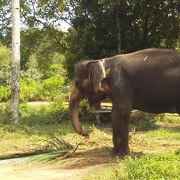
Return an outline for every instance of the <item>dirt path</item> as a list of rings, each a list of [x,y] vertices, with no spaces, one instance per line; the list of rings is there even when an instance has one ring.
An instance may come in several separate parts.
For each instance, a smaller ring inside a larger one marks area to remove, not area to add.
[[[98,167],[99,167],[99,165],[95,166],[82,168],[78,169],[74,168],[75,169],[63,169],[51,166],[52,165],[47,165],[39,167],[36,165],[34,166],[26,164],[21,166],[16,164],[2,164],[4,165],[0,165],[0,179],[7,180],[78,180],[82,179],[82,175],[83,176],[88,172]]]
[[[0,166],[0,179],[7,180],[25,180],[23,179],[30,180],[51,180],[49,179],[57,180],[61,179],[63,180],[76,179],[80,179],[80,174],[83,174],[86,170],[81,169],[81,170],[76,169],[70,170],[62,170],[54,169],[50,167],[46,167],[22,168],[11,165],[6,165],[4,166]]]
[[[80,180],[87,174],[92,171],[97,171],[97,169],[107,165],[107,159],[109,158],[104,158],[106,153],[110,150],[104,149],[92,149],[88,151],[79,151],[71,157],[65,160],[57,159],[50,161],[45,160],[41,159],[42,157],[47,155],[39,155],[17,158],[4,160],[0,160],[0,180],[56,180]],[[100,151],[104,151],[101,156],[98,155]],[[93,156],[94,153],[94,158]]]

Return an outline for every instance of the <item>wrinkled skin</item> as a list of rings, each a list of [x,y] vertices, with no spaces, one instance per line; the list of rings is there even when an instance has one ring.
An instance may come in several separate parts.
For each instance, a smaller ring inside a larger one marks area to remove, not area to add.
[[[128,140],[128,134],[129,116],[132,109],[136,109],[150,113],[162,113],[166,112],[175,113],[180,113],[180,53],[171,50],[155,49],[146,49],[133,53],[121,55],[99,60],[82,61],[76,64],[74,75],[74,81],[70,97],[69,109],[71,122],[74,128],[77,133],[84,136],[88,136],[88,133],[80,124],[78,116],[78,109],[80,101],[84,98],[88,98],[89,104],[96,104],[103,100],[105,97],[109,97],[112,102],[112,110],[111,117],[113,132],[114,153],[123,156],[129,153]]]

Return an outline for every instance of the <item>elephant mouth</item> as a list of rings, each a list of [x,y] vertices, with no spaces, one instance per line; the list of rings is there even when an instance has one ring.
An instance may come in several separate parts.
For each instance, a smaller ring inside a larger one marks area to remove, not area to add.
[[[103,93],[98,93],[96,94],[88,94],[87,97],[90,107],[98,103],[106,98],[107,98],[107,94]]]

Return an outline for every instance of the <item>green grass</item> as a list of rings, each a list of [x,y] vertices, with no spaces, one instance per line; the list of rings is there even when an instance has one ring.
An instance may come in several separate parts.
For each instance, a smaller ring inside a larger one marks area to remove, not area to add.
[[[67,108],[61,108],[57,109],[50,105],[42,106],[30,106],[25,105],[21,107],[21,119],[19,124],[5,124],[0,119],[0,154],[7,154],[17,152],[27,152],[33,150],[37,150],[47,146],[50,139],[55,136],[56,137],[64,140],[75,146],[78,143],[80,143],[78,150],[71,158],[66,160],[54,159],[55,155],[52,153],[39,155],[32,160],[33,162],[42,163],[42,162],[49,163],[53,159],[50,163],[55,163],[57,167],[70,168],[82,168],[97,165],[101,165],[84,177],[84,179],[100,179],[104,180],[115,179],[154,179],[180,179],[180,122],[178,116],[166,114],[157,116],[153,119],[152,116],[146,118],[131,126],[129,143],[131,150],[131,156],[127,157],[124,159],[115,158],[111,156],[112,146],[112,134],[110,129],[108,128],[99,129],[94,126],[95,121],[87,121],[94,118],[85,114],[81,115],[82,125],[90,131],[90,139],[85,139],[75,133],[70,122]]]
[[[0,146],[0,153],[16,152],[21,151],[26,151],[44,146],[47,144],[47,140],[54,136],[61,138],[66,138],[67,136],[71,137],[74,133],[74,131],[70,122],[67,108],[59,109],[60,110],[54,109],[53,105],[41,106],[30,106],[24,105],[22,110],[21,108],[21,121],[17,124],[7,124],[0,120],[0,139],[1,137]],[[91,131],[91,126],[88,122],[83,122],[82,125]]]
[[[155,140],[180,140],[180,127],[164,127],[160,128],[157,130],[152,131],[147,133],[146,138],[152,139]]]
[[[146,155],[139,158],[134,158],[130,157],[119,163],[119,167],[121,167],[121,170],[119,174],[119,177],[121,177],[125,179],[176,179],[174,178],[178,179],[178,176],[180,179],[180,165],[179,161],[180,159],[180,155],[170,154],[155,154],[157,155],[151,154],[153,155]]]
[[[176,179],[178,180],[180,177],[180,164],[179,162],[180,158],[180,154],[152,154],[150,155],[143,155],[139,157],[128,157],[123,160],[119,160],[115,165],[112,164],[111,166],[104,168],[100,169],[97,174],[90,175],[86,177],[83,178],[86,179],[95,179],[93,180],[100,179],[106,180],[110,179],[117,180],[121,179],[126,180],[137,180],[137,179],[141,180],[150,179],[154,180],[159,179],[166,179],[170,180],[170,179],[174,180]]]
[[[170,114],[166,113],[168,114],[162,114],[158,115],[158,120],[161,122],[174,124],[175,123],[179,123],[180,121],[180,116],[179,116],[176,114]]]

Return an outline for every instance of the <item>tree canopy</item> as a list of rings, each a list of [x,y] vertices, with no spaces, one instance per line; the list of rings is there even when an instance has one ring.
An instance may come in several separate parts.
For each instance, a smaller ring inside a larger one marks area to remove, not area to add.
[[[29,58],[33,56],[36,57],[38,66],[43,73],[48,74],[47,70],[48,70],[52,63],[53,56],[57,53],[62,54],[67,58],[62,62],[67,65],[68,73],[71,76],[74,63],[84,58],[89,58],[93,59],[111,56],[120,52],[125,53],[150,47],[155,47],[175,49],[179,47],[180,37],[180,1],[176,0],[141,0],[137,1],[133,0],[94,0],[90,1],[86,0],[60,0],[56,1],[40,0],[32,0],[24,1],[21,1],[21,55],[22,59],[21,64],[22,69],[26,69]],[[11,47],[11,35],[10,0],[2,0],[0,3],[0,44]],[[65,32],[61,30],[61,25],[64,21],[70,28]]]

